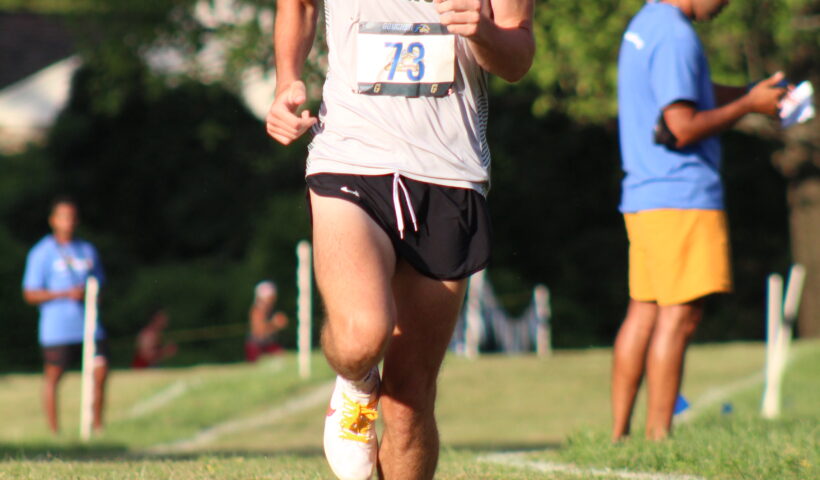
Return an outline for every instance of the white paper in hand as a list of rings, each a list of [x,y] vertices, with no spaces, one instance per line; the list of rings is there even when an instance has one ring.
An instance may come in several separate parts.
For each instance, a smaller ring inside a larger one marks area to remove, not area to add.
[[[802,123],[807,121],[814,117],[815,111],[813,104],[813,85],[808,81],[804,81],[783,98],[783,104],[780,113],[782,127],[785,128],[798,123]]]

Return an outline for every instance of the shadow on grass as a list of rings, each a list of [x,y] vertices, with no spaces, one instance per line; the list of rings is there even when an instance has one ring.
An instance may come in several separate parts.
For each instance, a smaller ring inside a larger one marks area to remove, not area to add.
[[[288,449],[274,449],[210,450],[206,449],[193,451],[155,453],[129,449],[126,445],[117,443],[93,443],[88,445],[77,443],[55,443],[44,442],[18,444],[0,443],[0,462],[50,462],[55,460],[77,462],[126,461],[130,462],[145,461],[189,461],[205,458],[216,458],[220,459],[237,457],[254,458],[289,456],[303,458],[323,456],[323,450],[318,447],[311,447]],[[535,452],[560,449],[562,445],[558,443],[509,443],[489,444],[485,442],[442,445],[442,449],[458,452],[483,453],[514,452]]]
[[[80,461],[88,460],[93,461],[108,458],[116,458],[127,454],[127,449],[125,445],[114,443],[102,443],[86,444],[42,441],[42,443],[22,443],[18,444],[8,443],[0,443],[0,461],[4,462],[13,461],[51,461],[57,459]]]
[[[248,458],[282,456],[301,457],[311,457],[324,455],[321,448],[310,447],[285,450],[268,449],[250,450],[200,450],[188,452],[154,453],[136,450],[130,450],[125,444],[111,443],[98,443],[87,445],[74,443],[66,444],[44,442],[37,444],[0,444],[0,462],[50,462],[56,460],[76,462],[119,461],[187,461],[200,459],[204,457],[213,458],[228,458],[241,457]]]

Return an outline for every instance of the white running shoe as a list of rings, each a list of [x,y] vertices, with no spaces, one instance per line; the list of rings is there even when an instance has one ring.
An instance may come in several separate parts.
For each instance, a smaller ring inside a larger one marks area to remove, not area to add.
[[[351,382],[338,376],[326,415],[324,433],[324,452],[330,466],[336,476],[341,480],[367,480],[371,478],[377,461],[378,443],[375,427],[379,397],[379,371],[374,368],[366,382],[368,389],[363,391]]]

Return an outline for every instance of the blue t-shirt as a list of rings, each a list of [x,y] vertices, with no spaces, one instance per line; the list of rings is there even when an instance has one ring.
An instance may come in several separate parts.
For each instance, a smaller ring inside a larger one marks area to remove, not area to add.
[[[689,19],[676,7],[668,4],[651,2],[646,4],[631,21],[623,37],[619,56],[618,87],[620,140],[623,171],[621,211],[627,213],[659,208],[692,209],[723,209],[723,191],[720,176],[721,149],[718,137],[710,137],[680,150],[673,149],[654,143],[654,128],[664,108],[677,101],[688,101],[693,103],[698,111],[715,109],[715,97],[707,60],[701,43]]]
[[[83,285],[91,274],[96,276],[101,285],[104,280],[104,275],[97,251],[90,243],[76,238],[67,244],[59,244],[52,235],[47,235],[32,248],[28,255],[23,281],[23,290],[41,290],[60,291]],[[84,306],[82,302],[66,298],[59,298],[40,304],[39,337],[40,344],[45,347],[68,344],[81,343],[83,339],[84,321]],[[105,338],[105,332],[102,326],[98,325],[95,339],[100,340]]]

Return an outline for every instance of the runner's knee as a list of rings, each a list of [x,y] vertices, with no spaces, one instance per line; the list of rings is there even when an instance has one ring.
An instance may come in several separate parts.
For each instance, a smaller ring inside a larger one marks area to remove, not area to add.
[[[362,350],[368,350],[386,343],[392,333],[395,322],[391,316],[381,311],[375,312],[359,312],[351,314],[330,313],[324,333],[327,338],[325,340],[333,342],[341,349]]]
[[[392,333],[393,325],[392,320],[381,315],[366,316],[362,315],[353,318],[347,318],[331,317],[322,333],[322,345],[332,364],[342,374],[367,370],[381,360]]]

